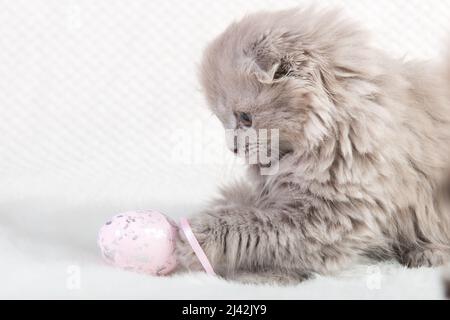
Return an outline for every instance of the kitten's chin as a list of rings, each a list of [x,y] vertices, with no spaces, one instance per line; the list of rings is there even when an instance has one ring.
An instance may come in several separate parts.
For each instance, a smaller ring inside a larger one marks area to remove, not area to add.
[[[281,162],[287,158],[295,152],[293,150],[289,150],[281,151],[281,149],[277,158],[269,159],[269,162],[266,164],[258,162],[259,163],[250,163],[249,160],[250,157],[247,152],[244,156],[240,156],[235,152],[233,152],[237,158],[245,159],[245,162],[249,165],[254,165],[265,168],[266,167],[270,167],[272,164]]]
[[[259,164],[258,166],[261,168],[267,169],[273,167],[273,166],[282,162],[290,157],[294,152],[293,150],[287,150],[281,151],[280,149],[280,152],[279,157],[275,159],[271,159],[269,163],[265,164]]]

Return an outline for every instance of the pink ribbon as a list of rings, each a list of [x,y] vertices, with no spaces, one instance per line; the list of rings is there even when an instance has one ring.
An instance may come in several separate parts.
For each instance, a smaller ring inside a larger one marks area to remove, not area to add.
[[[216,276],[214,275],[216,275],[209,260],[208,259],[205,253],[198,242],[193,232],[187,219],[185,218],[181,218],[180,221],[180,226],[185,236],[204,269],[208,275]]]

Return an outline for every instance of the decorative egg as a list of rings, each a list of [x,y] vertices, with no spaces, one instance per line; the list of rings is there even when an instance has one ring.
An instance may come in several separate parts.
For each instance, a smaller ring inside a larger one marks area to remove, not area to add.
[[[102,226],[99,232],[98,239],[98,243],[105,261],[110,264],[125,269],[153,275],[166,275],[175,269],[177,262],[175,254],[175,246],[177,239],[177,225],[160,212],[149,210],[148,211],[132,212],[128,212],[116,215]]]

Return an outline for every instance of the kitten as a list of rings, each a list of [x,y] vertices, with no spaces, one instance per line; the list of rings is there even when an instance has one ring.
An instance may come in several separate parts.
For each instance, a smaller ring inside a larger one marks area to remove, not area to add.
[[[262,165],[251,164],[246,179],[223,190],[222,196],[201,213],[190,219],[194,231],[217,273],[226,278],[253,282],[272,281],[287,283],[303,280],[314,274],[331,274],[352,264],[370,259],[396,259],[407,267],[438,266],[450,260],[450,208],[445,186],[450,180],[450,70],[438,65],[397,60],[371,46],[367,34],[356,25],[343,18],[338,11],[321,11],[310,8],[253,14],[232,25],[206,48],[201,68],[201,78],[208,104],[227,129],[234,130],[238,137],[251,129],[279,129],[278,159],[270,158],[270,166],[276,164],[278,170],[270,175],[261,175]],[[177,247],[181,265],[189,269],[201,268],[191,249],[182,238]],[[243,146],[246,155],[256,146],[247,144]],[[236,143],[230,147],[235,153],[238,147]]]

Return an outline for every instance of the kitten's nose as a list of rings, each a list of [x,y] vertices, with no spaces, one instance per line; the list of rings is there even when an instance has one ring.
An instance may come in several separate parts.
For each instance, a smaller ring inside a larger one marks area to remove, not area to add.
[[[238,154],[238,149],[236,146],[233,151],[235,153],[233,154]]]

